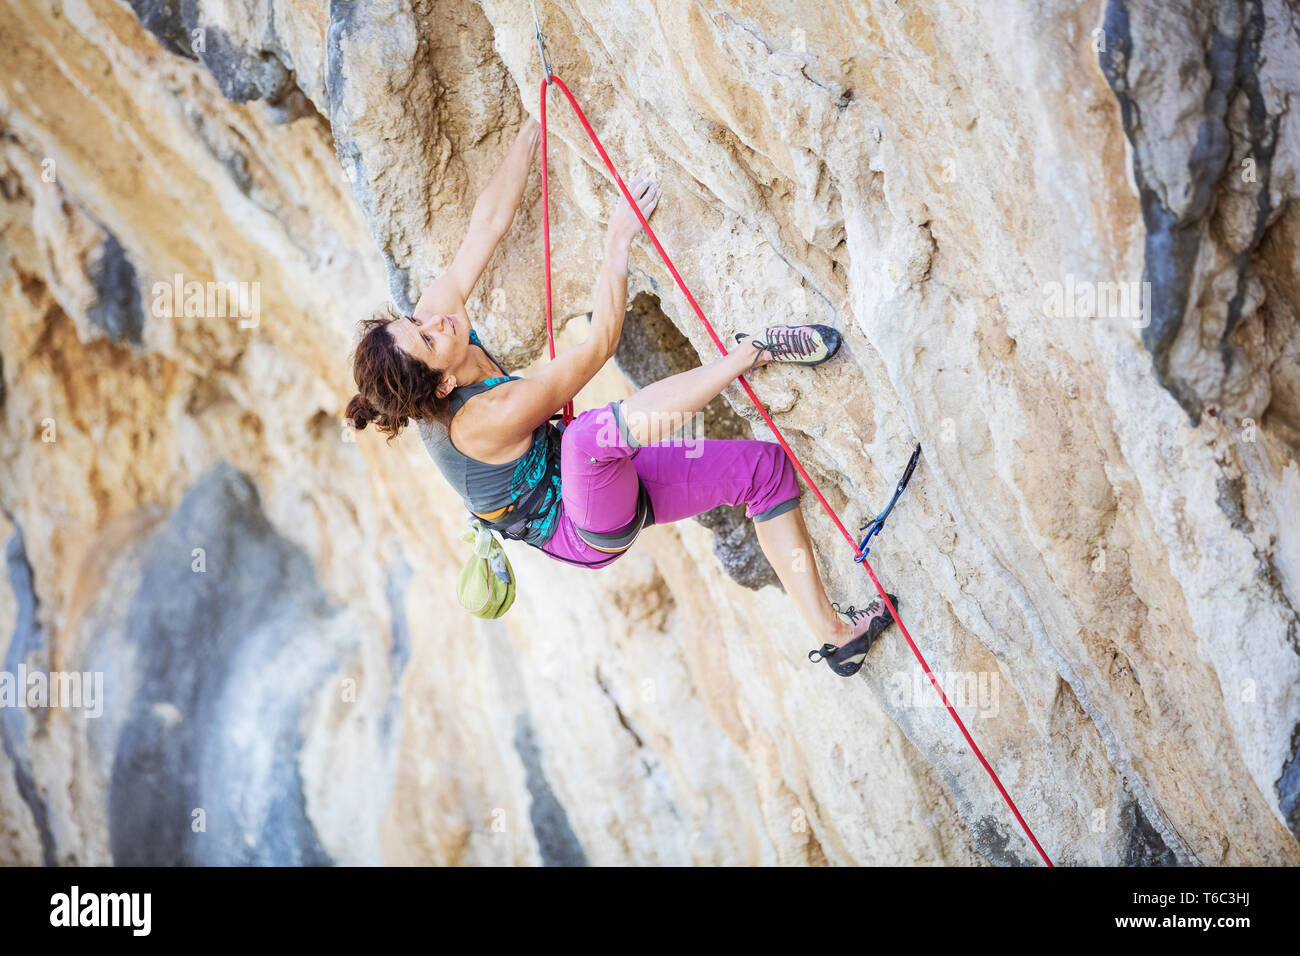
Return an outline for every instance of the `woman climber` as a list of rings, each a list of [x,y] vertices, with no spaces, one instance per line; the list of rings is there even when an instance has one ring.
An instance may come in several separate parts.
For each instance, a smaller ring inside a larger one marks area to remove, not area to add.
[[[471,512],[507,537],[525,542],[557,560],[593,568],[603,568],[625,553],[644,526],[676,522],[726,504],[745,504],[763,550],[803,620],[823,646],[809,655],[844,677],[856,673],[873,641],[893,622],[879,597],[862,609],[841,610],[825,595],[799,504],[801,491],[794,468],[778,443],[755,440],[707,440],[682,444],[662,442],[739,376],[774,361],[813,367],[825,361],[839,348],[839,333],[825,325],[774,326],[736,339],[750,346],[650,385],[621,400],[582,412],[561,428],[551,421],[614,355],[625,316],[630,247],[643,227],[625,197],[609,222],[588,335],[527,379],[508,374],[489,354],[470,323],[465,304],[520,205],[539,138],[539,125],[530,117],[474,205],[466,235],[448,270],[424,290],[411,316],[388,313],[364,321],[352,364],[358,393],[348,404],[347,415],[358,430],[372,422],[391,439],[413,419],[431,456]],[[641,171],[627,184],[644,218],[653,214],[661,195],[658,179]]]

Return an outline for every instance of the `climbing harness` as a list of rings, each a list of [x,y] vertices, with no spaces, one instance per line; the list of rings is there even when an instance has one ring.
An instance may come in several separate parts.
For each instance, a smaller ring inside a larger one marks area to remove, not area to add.
[[[878,535],[883,529],[885,522],[911,478],[919,459],[921,447],[918,442],[891,499],[883,511],[860,527],[859,531],[870,529],[867,534],[857,546],[860,553],[854,560],[858,563],[863,562],[870,550],[869,543],[872,537]]]
[[[559,468],[551,464],[548,469],[529,491],[505,506],[486,513],[469,512],[476,518],[508,539],[526,541],[530,524],[548,513],[549,509],[546,505],[546,493],[553,483],[551,468]],[[561,430],[557,427],[548,433],[547,440],[551,444],[546,453],[548,462],[559,462],[561,439]]]
[[[528,542],[528,534],[534,521],[547,515],[554,506],[554,498],[547,495],[550,490],[560,484],[560,470],[562,434],[567,424],[558,413],[548,419],[545,440],[548,444],[542,455],[547,464],[547,468],[529,490],[506,505],[488,512],[468,512],[484,529],[495,532],[508,539]],[[592,532],[575,526],[575,531],[588,546],[607,555],[618,555],[629,549],[641,531],[654,524],[654,512],[648,489],[638,477],[638,497],[634,515],[627,525],[614,532]],[[469,332],[470,343],[479,347],[505,378],[512,378],[488,350],[474,329]],[[580,562],[547,552],[552,556],[573,564],[587,566],[608,563],[609,557],[593,562]]]
[[[551,359],[555,357],[552,327],[550,245],[547,165],[546,161],[547,131],[546,105],[548,88],[553,85],[564,94],[584,130],[632,209],[680,290],[720,352],[726,356],[727,350],[647,221],[572,94],[562,80],[551,71],[539,22],[534,9],[539,48],[545,73],[540,92],[541,160],[544,253],[547,330]],[[929,667],[856,541],[797,458],[751,387],[742,374],[737,379],[782,448],[840,532],[854,549],[856,562],[861,563],[930,682],[953,720],[1020,826],[1046,865],[1054,866],[993,769],[984,756]],[[874,525],[877,533],[914,468],[918,457],[918,448],[891,503],[882,514],[863,526]],[[565,408],[565,424],[573,418],[571,401]]]
[[[558,414],[548,418],[545,437],[547,448],[537,453],[531,444],[528,454],[539,455],[548,465],[529,490],[508,504],[486,513],[469,512],[473,517],[479,519],[484,526],[508,539],[526,541],[533,521],[545,516],[554,506],[554,497],[548,502],[548,493],[560,483],[560,457],[563,423],[552,425]],[[470,329],[469,342],[479,347],[506,379],[513,378],[487,349],[475,330]]]
[[[591,532],[575,526],[576,533],[593,549],[611,554],[619,554],[630,548],[641,531],[654,524],[654,513],[648,490],[640,481],[635,515],[628,525],[616,532],[608,533]]]
[[[527,492],[506,506],[488,513],[470,513],[507,539],[525,541],[532,522],[546,513],[546,499],[554,485],[551,468],[559,466],[551,465]],[[558,429],[548,428],[546,439],[550,444],[545,451],[545,460],[550,463],[559,461],[561,439]]]

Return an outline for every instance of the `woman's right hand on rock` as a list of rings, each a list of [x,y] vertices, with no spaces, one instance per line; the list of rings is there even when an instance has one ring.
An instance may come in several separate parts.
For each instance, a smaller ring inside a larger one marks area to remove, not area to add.
[[[648,220],[656,207],[661,194],[659,181],[646,170],[641,170],[634,174],[630,181],[626,183],[629,193],[637,200],[637,205],[644,217]],[[616,211],[610,221],[608,231],[610,239],[629,244],[642,228],[641,223],[626,198],[620,191],[620,200]]]

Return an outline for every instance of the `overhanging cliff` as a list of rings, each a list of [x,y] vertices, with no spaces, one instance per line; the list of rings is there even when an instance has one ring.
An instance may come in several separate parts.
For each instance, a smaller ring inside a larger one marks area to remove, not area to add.
[[[731,517],[652,528],[611,568],[592,574],[511,546],[520,599],[502,622],[475,622],[454,601],[463,511],[411,433],[391,445],[343,426],[354,324],[387,298],[405,308],[451,258],[476,195],[537,98],[540,77],[529,5],[508,1],[0,0],[0,328],[3,503],[9,574],[0,595],[3,667],[103,673],[104,713],[9,709],[0,723],[0,859],[10,862],[691,863],[1034,863],[1037,858],[894,630],[852,682],[809,664],[798,618]],[[1296,324],[1300,54],[1295,7],[1278,0],[1191,3],[1153,14],[1137,3],[651,2],[605,3],[539,3],[553,60],[622,170],[655,165],[666,190],[653,224],[722,336],[792,319],[836,325],[846,337],[840,356],[817,371],[768,367],[751,381],[805,466],[846,522],[875,513],[918,440],[923,461],[873,558],[919,645],[1037,836],[1058,864],[1300,863],[1300,535],[1300,324]],[[559,96],[550,109],[556,312],[580,335],[616,190]],[[629,347],[577,401],[585,409],[715,352],[648,242],[636,244],[630,282]],[[470,307],[474,324],[509,368],[545,355],[537,178]],[[803,507],[832,594],[862,605],[871,585],[811,494]],[[256,316],[186,308],[187,281],[256,290]],[[735,385],[714,409],[715,437],[770,437]]]

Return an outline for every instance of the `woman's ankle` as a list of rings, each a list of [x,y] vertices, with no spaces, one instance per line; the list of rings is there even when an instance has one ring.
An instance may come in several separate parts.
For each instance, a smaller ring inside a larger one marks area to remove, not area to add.
[[[836,617],[833,621],[828,621],[822,632],[823,636],[823,642],[840,646],[848,642],[852,635],[852,628],[848,623]]]

